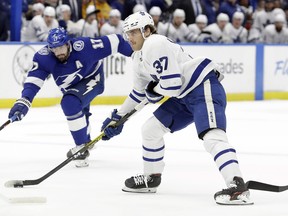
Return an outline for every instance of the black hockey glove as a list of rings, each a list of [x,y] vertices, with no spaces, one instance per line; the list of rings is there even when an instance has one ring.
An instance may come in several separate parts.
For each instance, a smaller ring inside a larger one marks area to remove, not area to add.
[[[152,82],[149,82],[145,89],[145,95],[149,102],[154,104],[155,103],[159,102],[160,101],[164,98],[164,96],[157,93],[153,90],[154,88],[158,83],[159,82],[150,81]]]
[[[21,121],[25,115],[26,115],[29,110],[30,106],[31,108],[31,103],[28,99],[24,98],[19,98],[21,99],[17,99],[10,111],[8,116],[9,120],[11,118],[15,119],[15,121]]]
[[[120,134],[122,131],[124,125],[122,124],[116,127],[115,128],[115,124],[121,119],[121,116],[117,114],[117,109],[114,109],[110,117],[106,118],[106,119],[103,123],[101,129],[102,132],[103,130],[105,134],[106,135],[102,137],[102,140],[108,140],[113,137]]]

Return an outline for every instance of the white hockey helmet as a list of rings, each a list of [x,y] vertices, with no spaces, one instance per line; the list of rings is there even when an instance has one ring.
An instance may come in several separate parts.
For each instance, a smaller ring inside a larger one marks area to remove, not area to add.
[[[46,16],[55,17],[55,13],[56,13],[54,8],[50,6],[46,6],[43,13],[45,17]]]
[[[127,17],[124,21],[123,25],[123,29],[124,33],[125,33],[132,30],[136,29],[140,29],[140,30],[142,34],[145,30],[145,26],[149,25],[153,25],[154,27],[154,22],[151,16],[151,15],[146,12],[142,11],[139,11]]]

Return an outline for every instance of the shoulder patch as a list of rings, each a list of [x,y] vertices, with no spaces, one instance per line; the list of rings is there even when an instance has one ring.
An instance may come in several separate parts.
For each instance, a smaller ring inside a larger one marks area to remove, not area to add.
[[[50,51],[49,50],[47,47],[44,47],[42,48],[37,52],[41,55],[48,55]]]
[[[81,51],[84,47],[84,41],[80,40],[76,41],[73,43],[73,48],[77,51]]]

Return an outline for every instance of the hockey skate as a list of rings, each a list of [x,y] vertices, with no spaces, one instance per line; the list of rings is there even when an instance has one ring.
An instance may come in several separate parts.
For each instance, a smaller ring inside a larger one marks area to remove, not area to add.
[[[75,162],[75,166],[78,168],[85,167],[89,166],[88,158],[90,154],[88,149],[87,151],[86,149],[86,151],[80,154],[80,152],[74,160]],[[82,148],[83,148],[85,144],[84,144],[77,146],[71,149],[67,152],[67,157],[71,157],[71,156]]]
[[[218,192],[214,195],[214,198],[217,204],[226,205],[252,205],[253,203],[250,199],[250,193],[243,180],[241,177],[234,177],[228,188]]]
[[[155,193],[157,189],[161,182],[161,174],[153,174],[151,175],[139,175],[133,176],[130,178],[126,179],[125,183],[125,187],[121,190],[125,192],[144,193]]]

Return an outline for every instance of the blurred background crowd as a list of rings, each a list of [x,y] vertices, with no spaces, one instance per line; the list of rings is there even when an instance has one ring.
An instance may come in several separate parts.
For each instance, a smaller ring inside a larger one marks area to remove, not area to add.
[[[138,11],[146,11],[153,17],[158,33],[166,36],[176,42],[211,43],[288,43],[288,31],[287,27],[288,13],[288,0],[18,0],[22,2],[21,42],[39,42],[46,41],[49,30],[56,27],[61,26],[67,30],[71,37],[77,37],[81,36],[94,37],[105,35],[113,33],[122,34],[122,24],[124,19],[131,14]],[[11,17],[11,0],[1,0],[0,7],[0,41],[10,41]]]

